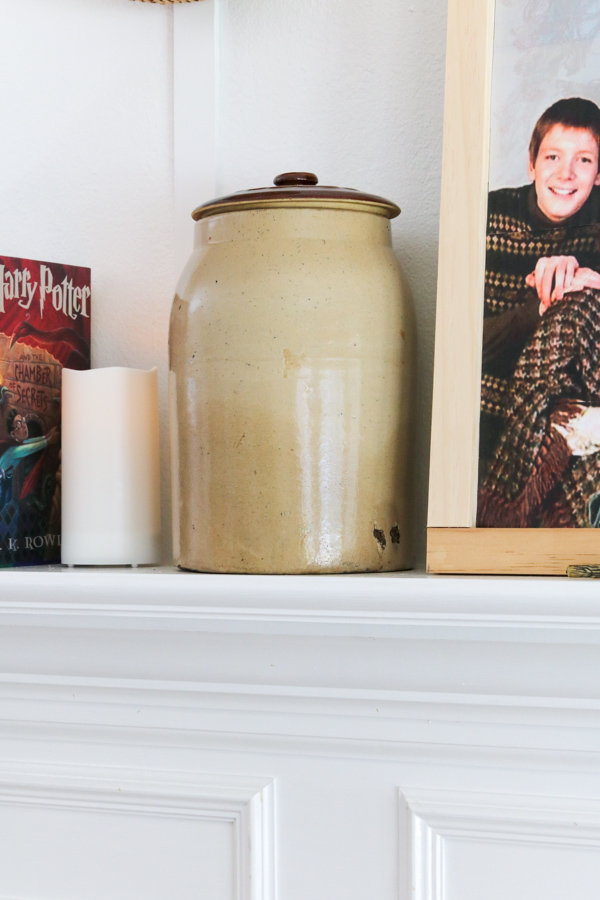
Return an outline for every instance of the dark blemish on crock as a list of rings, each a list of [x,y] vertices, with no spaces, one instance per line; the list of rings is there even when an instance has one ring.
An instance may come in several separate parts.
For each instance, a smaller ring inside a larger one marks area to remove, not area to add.
[[[400,542],[400,532],[398,526],[394,525],[390,531],[390,536],[392,543],[399,544]]]
[[[378,543],[381,550],[384,550],[386,546],[386,539],[384,531],[380,529],[374,528],[373,531],[373,535]]]

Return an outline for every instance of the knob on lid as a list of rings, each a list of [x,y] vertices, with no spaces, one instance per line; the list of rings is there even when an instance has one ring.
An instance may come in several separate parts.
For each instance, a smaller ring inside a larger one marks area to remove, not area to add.
[[[238,192],[206,203],[195,209],[192,215],[195,220],[228,212],[264,208],[316,208],[329,209],[333,208],[369,212],[391,219],[399,215],[400,209],[396,204],[379,196],[361,192],[353,189],[319,185],[317,176],[308,172],[289,172],[278,175],[274,180],[274,187],[261,188]]]
[[[289,172],[276,176],[273,183],[277,186],[300,185],[318,185],[318,177],[312,173],[304,172]]]

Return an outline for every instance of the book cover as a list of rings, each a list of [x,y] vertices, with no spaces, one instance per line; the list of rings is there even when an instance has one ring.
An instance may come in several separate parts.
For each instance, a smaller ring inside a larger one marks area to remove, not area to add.
[[[60,563],[60,474],[61,368],[86,369],[90,368],[91,276],[88,268],[0,256],[0,567]]]

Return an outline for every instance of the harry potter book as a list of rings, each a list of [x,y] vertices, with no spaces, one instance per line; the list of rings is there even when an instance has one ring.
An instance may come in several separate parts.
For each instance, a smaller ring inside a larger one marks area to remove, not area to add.
[[[60,562],[60,508],[61,464],[60,456],[61,368],[86,369],[90,367],[90,315],[91,293],[90,269],[86,268],[0,256],[0,566],[36,565]]]

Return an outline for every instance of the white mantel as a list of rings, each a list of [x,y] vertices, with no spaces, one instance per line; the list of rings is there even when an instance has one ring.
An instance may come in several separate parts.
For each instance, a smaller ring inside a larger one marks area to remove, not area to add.
[[[55,569],[3,572],[0,623],[1,683],[21,697],[68,704],[62,715],[75,722],[79,703],[97,698],[144,697],[145,711],[124,719],[126,704],[115,721],[98,709],[94,724],[162,725],[153,707],[167,702],[174,726],[195,729],[213,719],[224,724],[225,709],[251,711],[261,717],[260,734],[297,737],[295,714],[301,709],[303,719],[318,717],[317,737],[424,744],[431,750],[474,743],[478,748],[541,750],[538,729],[555,729],[549,749],[575,750],[587,733],[582,750],[600,750],[600,620],[600,585],[589,580],[443,577],[409,573],[355,576],[237,576],[184,573],[171,569]]]
[[[593,581],[561,579],[444,578],[413,573],[355,576],[221,576],[146,569],[67,569],[3,571],[0,605],[0,828],[30,836],[0,869],[0,897],[143,897],[359,900],[363,898],[434,900],[539,900],[563,898],[566,883],[577,900],[595,899],[600,867],[600,587]],[[63,880],[74,836],[86,865],[98,868],[95,892],[87,893],[77,866],[72,882]],[[102,868],[97,858],[98,843],[118,859],[114,868]],[[56,829],[54,852],[38,858],[49,828]],[[143,850],[150,864],[131,864]]]

